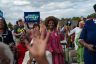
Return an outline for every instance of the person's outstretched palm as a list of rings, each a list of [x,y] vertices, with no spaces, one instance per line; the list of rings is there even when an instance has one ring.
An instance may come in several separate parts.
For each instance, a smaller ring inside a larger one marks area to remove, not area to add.
[[[35,38],[34,36],[33,41],[32,45],[28,44],[27,43],[27,47],[29,51],[35,59],[39,59],[38,58],[40,59],[45,56],[45,52],[47,43],[49,36],[50,33],[48,32],[46,36],[47,37],[43,37],[45,36],[45,30],[44,32],[45,28],[43,27],[40,35],[36,35],[35,34],[39,34],[38,33],[37,31],[34,35],[35,35]]]

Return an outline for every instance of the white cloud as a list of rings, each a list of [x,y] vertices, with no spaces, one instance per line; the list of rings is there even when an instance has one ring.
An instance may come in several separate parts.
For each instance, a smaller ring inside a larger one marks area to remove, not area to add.
[[[85,17],[90,14],[95,12],[94,11],[94,10],[92,6],[95,4],[96,4],[96,1],[94,0],[47,0],[49,1],[41,0],[0,0],[0,8],[4,13],[4,17],[5,17],[7,21],[12,21],[12,23],[16,23],[14,22],[19,18],[23,18],[24,14],[24,12],[27,12],[40,11],[41,15],[41,19],[42,17],[43,19],[51,15],[52,17],[52,15],[58,17],[58,18],[67,17],[81,16],[85,16]]]
[[[50,10],[59,9],[65,9],[73,6],[75,4],[71,4],[71,2],[69,1],[66,1],[62,2],[53,2],[46,4],[45,3],[42,7],[41,5],[41,10],[50,11]]]
[[[81,2],[83,1],[77,2],[73,2],[69,1],[59,2],[55,4],[51,3],[53,4],[48,3],[50,4],[46,5],[45,4],[45,8],[43,5],[42,9],[43,9],[45,14],[48,15],[46,14],[50,15],[54,15],[60,18],[63,17],[67,17],[80,16],[86,16],[92,13],[94,13],[93,7],[92,6],[96,3],[93,1],[88,0],[90,1],[85,1]],[[57,10],[58,10],[58,11],[57,12]],[[46,11],[47,11],[47,12],[46,13]]]
[[[13,1],[13,4],[16,5],[26,5],[30,4],[30,1],[26,0],[22,1],[24,0],[17,0]]]
[[[9,2],[13,0],[8,1],[10,0],[0,0],[0,3],[4,4],[11,3]]]

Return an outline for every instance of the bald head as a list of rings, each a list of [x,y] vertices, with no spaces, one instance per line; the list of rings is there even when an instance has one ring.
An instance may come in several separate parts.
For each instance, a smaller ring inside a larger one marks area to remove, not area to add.
[[[0,64],[13,64],[13,54],[10,49],[8,45],[5,44],[0,42]]]

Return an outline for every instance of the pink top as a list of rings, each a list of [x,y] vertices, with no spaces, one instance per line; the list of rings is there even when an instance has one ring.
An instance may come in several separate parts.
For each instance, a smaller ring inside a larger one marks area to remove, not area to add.
[[[49,39],[47,46],[47,50],[48,50],[53,53],[63,53],[63,49],[60,43],[60,41],[62,38],[61,39],[61,34],[57,34],[59,33],[57,31],[53,31],[50,36]]]

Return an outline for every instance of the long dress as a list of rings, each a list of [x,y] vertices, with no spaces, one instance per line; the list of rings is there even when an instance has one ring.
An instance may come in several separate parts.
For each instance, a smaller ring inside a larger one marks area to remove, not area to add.
[[[91,20],[86,21],[85,25],[81,33],[80,38],[81,39],[83,39],[86,43],[91,44],[95,46],[96,46],[96,20],[94,21],[93,19]],[[96,64],[96,52],[91,52],[93,51],[88,50],[88,48],[84,47],[84,63],[87,64]],[[95,50],[96,50],[96,49],[95,48]]]
[[[69,34],[70,35],[74,34],[75,32],[75,38],[74,42],[75,46],[75,50],[77,50],[78,46],[76,43],[76,39],[78,35],[78,34],[82,29],[79,27],[75,27],[77,28],[72,29]]]
[[[81,31],[78,33],[78,35],[76,39],[76,44],[78,45],[77,52],[77,61],[80,63],[78,64],[83,64],[84,60],[84,47],[79,43],[79,39]]]
[[[64,61],[64,54],[62,46],[60,45],[60,41],[61,37],[60,36],[62,35],[58,34],[58,32],[57,31],[53,31],[50,36],[49,39],[47,46],[47,50],[51,52],[52,54],[52,63],[55,64],[65,64]]]

